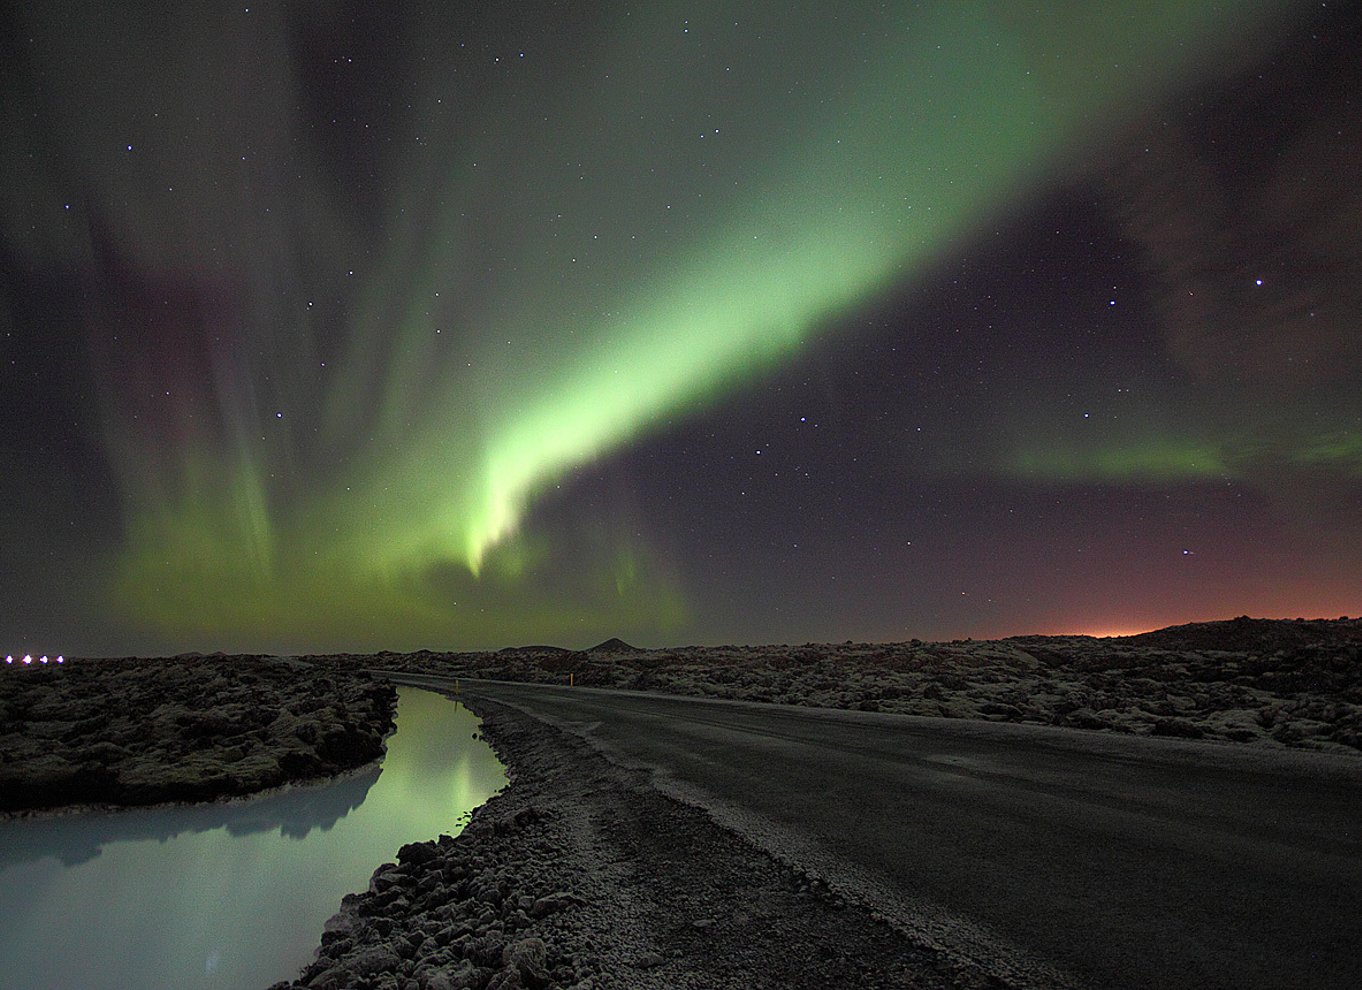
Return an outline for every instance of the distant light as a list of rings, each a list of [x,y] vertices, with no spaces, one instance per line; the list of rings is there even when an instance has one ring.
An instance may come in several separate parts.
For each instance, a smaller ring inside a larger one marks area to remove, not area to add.
[[[1058,635],[1082,635],[1097,638],[1124,637],[1137,635],[1149,631],[1146,627],[1121,627],[1101,627],[1083,630],[1073,633],[1062,633]]]
[[[12,654],[5,654],[5,664],[10,667],[23,666],[32,667],[36,665],[64,665],[66,658],[62,655],[51,656],[43,654],[36,658],[31,654],[24,654],[21,658],[17,658]]]
[[[1256,279],[1255,280],[1255,285],[1260,286],[1264,285],[1263,284],[1263,280],[1260,278]]]

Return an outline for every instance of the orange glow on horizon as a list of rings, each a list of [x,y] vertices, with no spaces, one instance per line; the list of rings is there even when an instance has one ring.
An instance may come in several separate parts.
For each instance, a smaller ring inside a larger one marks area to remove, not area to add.
[[[1131,627],[1103,627],[1091,629],[1085,629],[1062,633],[1056,635],[1080,635],[1101,638],[1120,637],[1137,635],[1160,627],[1129,626]]]

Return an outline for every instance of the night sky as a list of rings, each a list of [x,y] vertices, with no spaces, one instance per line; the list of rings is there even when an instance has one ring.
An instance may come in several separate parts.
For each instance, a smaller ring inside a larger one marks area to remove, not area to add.
[[[642,645],[982,637],[1028,632],[1119,632],[1229,615],[1336,616],[1362,607],[1362,4],[1249,0],[834,2],[79,4],[47,0],[4,6],[0,42],[0,649],[76,653],[465,649],[543,642],[582,647],[614,635]]]

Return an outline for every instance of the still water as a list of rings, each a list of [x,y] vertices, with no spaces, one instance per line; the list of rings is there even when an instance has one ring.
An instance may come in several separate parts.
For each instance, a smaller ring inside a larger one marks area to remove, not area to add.
[[[292,790],[246,803],[74,816],[38,821],[0,823],[0,986],[20,988],[261,988],[296,975],[312,958],[324,925],[346,892],[366,889],[371,872],[406,843],[458,832],[468,813],[506,784],[503,766],[484,742],[472,738],[479,720],[456,702],[416,688],[400,688],[397,727],[381,767],[330,785]]]

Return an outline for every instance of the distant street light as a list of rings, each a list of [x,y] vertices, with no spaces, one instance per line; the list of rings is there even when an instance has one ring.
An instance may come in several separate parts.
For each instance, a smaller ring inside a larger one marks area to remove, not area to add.
[[[64,665],[65,659],[63,655],[57,655],[53,657],[46,655],[41,655],[36,659],[30,654],[25,654],[18,661],[13,654],[6,654],[5,659],[5,665],[12,667],[17,665],[31,667],[36,663],[42,665]]]

